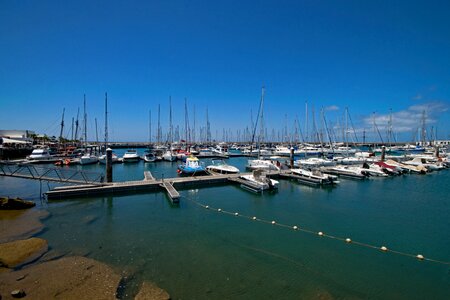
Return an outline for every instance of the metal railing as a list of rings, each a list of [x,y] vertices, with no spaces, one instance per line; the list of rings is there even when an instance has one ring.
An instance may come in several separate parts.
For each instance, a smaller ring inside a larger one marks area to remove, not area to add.
[[[30,164],[19,164],[0,162],[0,176],[5,176],[21,178],[64,183],[87,184],[102,185],[104,181],[104,175],[100,173],[81,171],[70,168],[71,169],[61,168],[51,168],[38,166]]]

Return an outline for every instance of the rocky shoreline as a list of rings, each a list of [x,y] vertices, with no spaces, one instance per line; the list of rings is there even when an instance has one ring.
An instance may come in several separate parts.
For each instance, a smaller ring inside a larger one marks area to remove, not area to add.
[[[11,201],[2,201],[8,203],[8,210],[0,210],[0,300],[21,298],[26,299],[118,299],[125,298],[118,293],[122,287],[123,278],[110,266],[92,259],[81,256],[74,256],[56,255],[54,251],[49,249],[47,241],[33,236],[45,229],[41,221],[49,216],[48,212],[38,209],[16,210],[10,208]],[[127,295],[127,299],[141,300],[146,299],[170,299],[169,294],[152,283],[147,281],[142,283],[140,288],[136,295]]]

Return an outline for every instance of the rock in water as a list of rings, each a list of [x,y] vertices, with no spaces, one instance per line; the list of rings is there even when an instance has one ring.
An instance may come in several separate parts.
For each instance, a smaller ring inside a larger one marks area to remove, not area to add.
[[[66,257],[57,260],[36,264],[17,271],[6,273],[0,273],[0,294],[4,295],[8,294],[13,290],[26,289],[26,299],[63,299],[67,300],[94,299],[116,299],[116,291],[121,277],[112,270],[109,266],[91,259],[80,257]],[[28,274],[24,279],[17,281],[16,279],[24,274]]]
[[[20,289],[21,290],[15,290],[11,292],[11,296],[14,298],[22,298],[26,296],[26,294],[24,290]]]
[[[0,210],[12,210],[25,209],[33,207],[37,204],[31,201],[27,201],[19,198],[13,198],[1,197],[0,200]]]
[[[11,242],[0,244],[0,266],[11,268],[30,262],[38,258],[48,250],[48,246],[47,241],[39,238],[32,238],[24,240],[19,240]]]
[[[164,290],[160,288],[153,283],[145,281],[142,285],[140,289],[138,294],[136,295],[135,300],[168,300],[170,299],[170,295]]]

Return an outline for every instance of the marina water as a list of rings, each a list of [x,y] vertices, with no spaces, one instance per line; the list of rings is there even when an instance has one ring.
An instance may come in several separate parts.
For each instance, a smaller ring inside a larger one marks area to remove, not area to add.
[[[335,188],[314,188],[301,185],[294,181],[280,180],[279,191],[259,195],[243,190],[237,185],[226,185],[195,189],[180,190],[181,197],[179,206],[172,206],[163,192],[104,197],[92,197],[48,202],[42,201],[40,206],[48,210],[52,215],[44,221],[47,229],[40,235],[49,241],[50,247],[59,253],[84,255],[107,263],[127,276],[124,298],[130,297],[143,280],[150,280],[168,291],[174,299],[330,299],[335,298],[358,299],[450,299],[450,266],[399,255],[270,224],[273,219],[279,223],[346,238],[365,243],[445,261],[450,261],[450,172],[446,170],[425,175],[407,175],[389,178],[375,178],[363,181],[342,180]],[[144,171],[151,171],[156,178],[176,177],[177,162],[143,163],[114,165],[114,181],[142,180]],[[39,182],[28,180],[0,177],[0,185],[5,195],[31,198],[39,202]],[[269,221],[267,224],[204,208],[196,203]],[[247,158],[231,158],[227,162],[244,170]],[[99,172],[105,172],[102,165],[66,167]],[[116,152],[121,157],[121,149]]]

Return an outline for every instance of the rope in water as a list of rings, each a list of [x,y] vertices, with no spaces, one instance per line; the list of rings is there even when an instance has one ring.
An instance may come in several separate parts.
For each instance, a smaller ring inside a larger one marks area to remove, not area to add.
[[[224,210],[220,208],[216,208],[206,205],[195,200],[190,198],[187,198],[192,202],[197,205],[205,209],[219,213],[242,218],[271,225],[276,226],[296,231],[300,231],[306,233],[316,235],[320,237],[346,242],[347,244],[351,244],[360,246],[385,252],[393,253],[399,255],[413,258],[417,259],[421,261],[427,261],[440,264],[446,265],[450,265],[450,262],[446,261],[439,260],[427,257],[425,257],[421,254],[413,254],[396,250],[390,249],[385,246],[377,246],[369,244],[362,242],[351,240],[349,237],[345,238],[328,234],[321,231],[315,231],[295,225],[288,225],[276,222],[275,219],[271,221],[259,218],[255,216],[249,216],[241,214],[237,212],[232,212]]]

